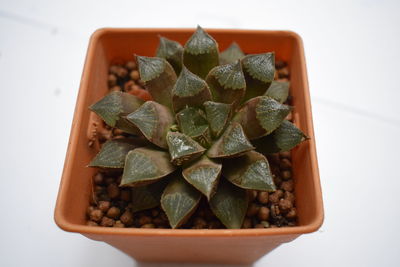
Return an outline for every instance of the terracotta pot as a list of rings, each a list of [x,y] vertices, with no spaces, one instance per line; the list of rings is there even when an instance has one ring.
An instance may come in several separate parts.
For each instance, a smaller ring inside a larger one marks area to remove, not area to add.
[[[91,239],[105,242],[119,249],[139,261],[166,262],[183,262],[245,264],[252,263],[270,251],[282,244],[293,240],[302,234],[316,231],[323,223],[323,209],[315,143],[304,53],[301,39],[296,33],[285,31],[238,30],[227,30],[213,29],[207,30],[218,42],[221,50],[226,48],[232,41],[236,41],[246,53],[255,53],[275,51],[277,59],[288,61],[291,75],[291,94],[293,98],[295,124],[312,138],[292,151],[293,170],[295,182],[295,191],[299,225],[295,227],[264,229],[207,230],[111,228],[86,226],[85,213],[91,193],[91,178],[96,170],[86,167],[97,151],[88,147],[87,133],[91,116],[88,106],[103,97],[107,91],[107,77],[109,64],[114,59],[131,60],[134,54],[153,56],[158,44],[158,34],[184,43],[195,29],[99,29],[92,35],[89,46],[77,101],[71,133],[55,213],[55,220],[58,226],[66,231],[80,233]]]

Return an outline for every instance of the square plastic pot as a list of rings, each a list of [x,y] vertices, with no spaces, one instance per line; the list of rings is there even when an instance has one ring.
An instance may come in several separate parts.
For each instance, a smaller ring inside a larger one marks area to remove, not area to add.
[[[93,34],[89,45],[74,116],[66,158],[55,211],[55,221],[60,228],[66,231],[79,233],[91,239],[105,242],[119,249],[139,261],[164,262],[187,262],[237,264],[250,264],[282,244],[293,240],[302,234],[314,232],[320,227],[323,221],[323,208],[316,152],[306,68],[302,40],[297,34],[287,31],[235,30],[210,29],[206,30],[218,41],[221,51],[233,41],[237,42],[246,53],[257,53],[275,51],[277,59],[285,60],[288,64],[291,75],[291,92],[294,108],[294,123],[311,138],[292,151],[293,172],[295,181],[295,191],[298,216],[298,226],[266,229],[207,230],[112,228],[86,226],[85,210],[88,206],[91,193],[91,178],[96,170],[86,167],[97,151],[88,147],[87,133],[91,118],[88,106],[103,97],[108,91],[107,85],[108,67],[113,60],[133,60],[133,54],[153,56],[157,47],[159,34],[184,44],[195,29],[100,29]]]

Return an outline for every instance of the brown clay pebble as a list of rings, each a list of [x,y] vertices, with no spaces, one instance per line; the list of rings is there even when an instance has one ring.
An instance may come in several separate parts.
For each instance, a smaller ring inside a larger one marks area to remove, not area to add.
[[[97,185],[102,185],[104,181],[104,178],[102,173],[98,172],[98,174],[97,172],[93,178],[94,183]]]
[[[120,219],[123,224],[127,226],[128,226],[132,225],[134,220],[133,221],[133,216],[132,212],[128,211],[126,211],[121,215]]]
[[[117,198],[120,194],[120,190],[118,186],[116,185],[118,184],[113,183],[111,184],[109,184],[107,188],[107,192],[110,198]]]
[[[291,172],[290,170],[286,170],[282,172],[281,175],[284,180],[287,180],[291,178],[292,176]]]
[[[247,229],[252,227],[252,223],[250,218],[245,218],[243,223],[242,228]]]
[[[122,67],[119,67],[116,74],[119,78],[123,78],[127,76],[128,74],[128,70]]]
[[[140,227],[142,228],[155,228],[155,225],[150,223],[146,224],[145,224]]]
[[[120,67],[121,66],[115,65],[111,65],[109,69],[109,72],[113,74],[117,74],[118,70]]]
[[[246,215],[246,216],[250,217],[254,216],[258,213],[260,208],[257,204],[253,203],[252,202],[248,208]]]
[[[164,225],[167,223],[166,221],[159,217],[157,217],[153,219],[153,223],[157,225],[157,226]]]
[[[100,222],[103,217],[103,213],[100,209],[97,209],[93,210],[90,214],[90,216],[89,216],[91,220],[96,222]]]
[[[96,209],[95,208],[94,206],[88,206],[87,211],[86,209],[86,213],[89,217],[91,213],[91,212]]]
[[[157,217],[160,213],[158,209],[152,209],[151,212],[152,217]]]
[[[114,225],[115,221],[112,219],[105,216],[104,216],[101,221],[100,225],[106,227],[111,227]]]
[[[250,202],[256,199],[258,194],[259,193],[255,190],[250,190],[248,191],[249,199]]]
[[[133,61],[128,61],[125,66],[128,70],[132,70],[136,68],[137,66],[135,62]]]
[[[293,113],[291,112],[286,116],[285,120],[287,120],[292,121],[293,119]]]
[[[285,170],[290,170],[292,166],[292,165],[289,159],[285,158],[283,158],[280,162],[280,169]]]
[[[280,69],[286,67],[286,62],[285,62],[281,60],[277,60],[276,59],[275,64],[276,69]]]
[[[204,219],[200,217],[196,217],[194,220],[193,224],[194,226],[194,228],[198,229],[202,229],[207,227],[207,223]]]
[[[295,198],[294,194],[288,191],[287,190],[284,194],[284,198],[292,202],[293,204],[295,199]]]
[[[134,71],[131,71],[130,75],[131,79],[136,81],[137,80],[140,78],[139,72],[136,70],[132,70]]]
[[[269,219],[269,215],[270,211],[268,208],[263,206],[264,207],[261,207],[258,213],[258,219],[262,221],[267,221]]]
[[[114,227],[120,228],[124,228],[126,226],[119,220],[117,220],[113,226]]]
[[[125,92],[128,92],[132,90],[132,88],[135,84],[135,82],[131,80],[127,82],[123,85],[125,86],[123,87]]]
[[[295,219],[297,215],[296,208],[292,208],[286,215],[286,218],[291,219]]]
[[[279,78],[287,78],[289,76],[289,72],[288,68],[284,67],[285,68],[282,68],[278,70],[278,74]]]
[[[109,74],[108,79],[108,84],[110,88],[116,85],[117,81],[117,77],[113,74]]]
[[[107,216],[114,219],[118,218],[120,214],[120,209],[117,207],[111,207],[107,212]]]
[[[262,192],[258,192],[257,200],[262,204],[267,204],[268,202],[269,197],[269,193],[264,191],[260,191]]]
[[[269,195],[269,201],[274,204],[279,202],[280,198],[284,197],[283,196],[283,191],[281,190],[276,190],[275,192]]]
[[[110,184],[114,183],[115,179],[112,177],[107,177],[105,180],[106,185],[110,185]]]
[[[143,225],[152,223],[152,218],[148,216],[143,215],[143,216],[140,217],[138,222],[139,222],[140,225]]]
[[[262,224],[257,224],[253,227],[256,228],[264,228],[264,225]]]
[[[281,186],[279,187],[282,189],[286,191],[292,192],[294,189],[294,184],[293,180],[290,180],[282,182]]]
[[[293,205],[291,204],[293,203],[286,199],[280,199],[279,203],[279,207],[281,211],[285,213],[292,209]]]
[[[127,189],[124,189],[120,190],[120,199],[126,202],[130,202],[131,200],[131,190]]]
[[[108,201],[100,201],[98,205],[98,208],[104,213],[105,213],[109,210],[111,203]]]
[[[289,151],[282,151],[284,152],[280,152],[279,155],[281,158],[289,158],[290,160],[291,156],[291,152]]]
[[[98,226],[98,224],[96,222],[92,221],[88,220],[90,221],[87,221],[86,225],[87,223],[87,226]]]
[[[277,153],[273,154],[270,154],[268,157],[268,158],[271,162],[273,164],[279,164],[280,162],[279,154]]]

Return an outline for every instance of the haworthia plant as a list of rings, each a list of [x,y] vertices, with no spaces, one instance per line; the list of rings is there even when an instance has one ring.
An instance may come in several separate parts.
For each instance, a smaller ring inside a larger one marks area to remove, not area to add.
[[[268,53],[245,55],[236,42],[219,55],[217,41],[199,27],[183,46],[177,42],[161,37],[155,57],[147,57],[137,56],[140,75],[154,101],[144,101],[125,93],[111,93],[89,108],[96,113],[110,126],[123,130],[129,138],[107,141],[89,165],[91,167],[124,169],[120,186],[132,187],[132,208],[134,212],[149,209],[160,205],[165,212],[172,228],[178,228],[184,225],[199,205],[201,198],[206,199],[213,213],[228,228],[241,228],[248,204],[247,190],[254,190],[271,192],[275,190],[272,173],[265,155],[291,149],[309,138],[292,123],[284,120],[293,108],[284,104],[289,94],[289,83],[273,82],[274,72],[274,53]]]

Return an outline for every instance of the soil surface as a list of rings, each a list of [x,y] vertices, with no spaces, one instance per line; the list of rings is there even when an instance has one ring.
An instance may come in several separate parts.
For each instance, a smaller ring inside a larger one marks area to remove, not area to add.
[[[100,169],[93,177],[93,192],[87,212],[87,224],[91,226],[116,227],[155,228],[170,228],[166,215],[159,207],[135,213],[131,212],[131,190],[127,188],[120,188],[121,171],[106,172]],[[267,156],[278,190],[272,193],[248,190],[250,201],[246,216],[242,228],[269,228],[295,226],[297,222],[297,214],[295,205],[294,184],[290,152],[282,152]],[[145,99],[149,96],[140,78],[135,61],[129,61],[124,64],[117,62],[110,67],[108,81],[109,91],[124,91]],[[213,214],[208,206],[207,202],[204,198],[195,212],[186,224],[180,227],[186,229],[218,229],[225,228]],[[127,134],[117,129],[113,129],[104,124],[96,126],[90,139],[88,145],[92,147],[95,142],[103,143],[108,140],[123,137]],[[277,60],[276,67],[275,80],[282,81],[289,81],[289,69],[285,62]],[[290,104],[291,100],[290,95],[286,104]],[[287,120],[293,120],[290,113]]]

